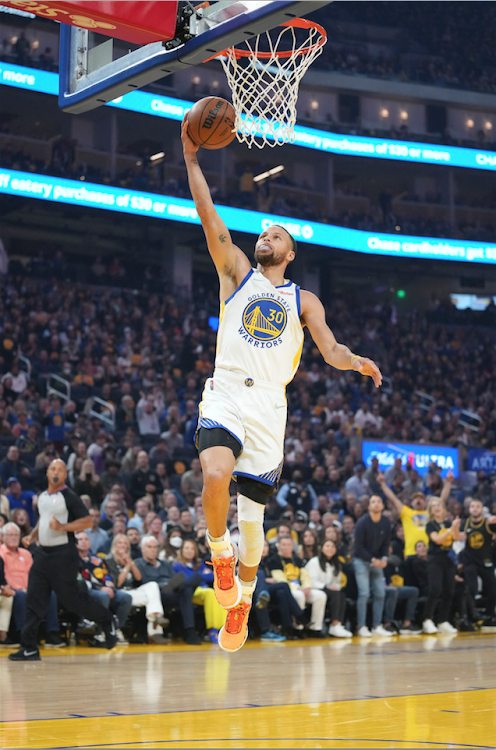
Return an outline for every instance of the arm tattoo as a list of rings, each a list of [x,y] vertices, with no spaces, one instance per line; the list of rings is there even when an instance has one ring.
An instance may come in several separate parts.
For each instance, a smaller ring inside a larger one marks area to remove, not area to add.
[[[191,159],[190,162],[192,164],[198,164],[198,160],[196,159]]]
[[[220,236],[219,234],[219,239],[221,243],[225,243],[226,241],[226,236],[222,234]]]

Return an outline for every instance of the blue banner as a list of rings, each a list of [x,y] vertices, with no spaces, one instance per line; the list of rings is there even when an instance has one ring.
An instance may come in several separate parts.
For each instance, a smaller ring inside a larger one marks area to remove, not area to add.
[[[272,224],[281,225],[299,241],[327,247],[331,247],[369,254],[465,261],[479,263],[496,263],[496,243],[477,244],[471,241],[379,234],[336,226],[226,206],[216,205],[217,211],[229,229],[257,235]],[[50,176],[0,168],[0,193],[16,195],[65,204],[69,204],[196,224],[201,224],[192,200]]]
[[[487,474],[489,474],[496,471],[496,452],[480,449],[468,449],[467,454],[467,469],[474,472],[483,471]]]
[[[343,135],[307,127],[296,125],[294,145],[329,153],[422,163],[448,165],[475,169],[496,170],[496,152],[450,146],[436,145],[418,142],[410,142],[352,135]],[[106,105],[126,110],[181,121],[186,111],[193,107],[193,102],[166,96],[161,96],[141,91],[132,91]],[[56,73],[0,62],[0,84],[58,96],[59,77]]]
[[[417,470],[418,474],[422,476],[427,473],[430,463],[436,463],[441,469],[441,476],[445,476],[450,468],[456,478],[459,473],[459,462],[458,449],[450,447],[418,444],[396,443],[362,440],[362,459],[367,467],[371,466],[372,458],[378,458],[381,471],[385,471],[393,466],[396,458],[401,458],[404,471],[408,461],[413,469]]]

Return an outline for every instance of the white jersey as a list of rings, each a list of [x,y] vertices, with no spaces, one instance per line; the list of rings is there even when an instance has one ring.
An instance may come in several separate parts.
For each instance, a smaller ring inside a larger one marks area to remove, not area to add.
[[[276,288],[259,270],[252,269],[243,280],[235,292],[221,306],[215,367],[241,373],[255,380],[259,379],[275,385],[284,386],[293,379],[301,358],[304,336],[300,318],[300,289],[292,281]]]

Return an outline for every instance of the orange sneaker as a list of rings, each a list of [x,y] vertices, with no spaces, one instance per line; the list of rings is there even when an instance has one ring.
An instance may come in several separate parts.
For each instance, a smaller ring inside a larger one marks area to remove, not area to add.
[[[238,605],[241,599],[242,594],[241,585],[238,578],[235,573],[237,558],[235,549],[232,545],[232,555],[228,557],[212,557],[212,562],[214,574],[214,589],[217,601],[223,609],[230,609]]]
[[[234,652],[240,649],[244,644],[248,635],[248,620],[252,604],[241,601],[237,606],[229,610],[225,624],[218,633],[218,644],[222,650],[229,652]]]

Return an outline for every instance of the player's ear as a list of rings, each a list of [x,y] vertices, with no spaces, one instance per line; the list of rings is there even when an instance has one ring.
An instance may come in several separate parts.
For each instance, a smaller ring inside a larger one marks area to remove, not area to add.
[[[290,263],[295,259],[296,255],[294,251],[292,250],[290,250],[287,255],[286,258],[288,263]]]

